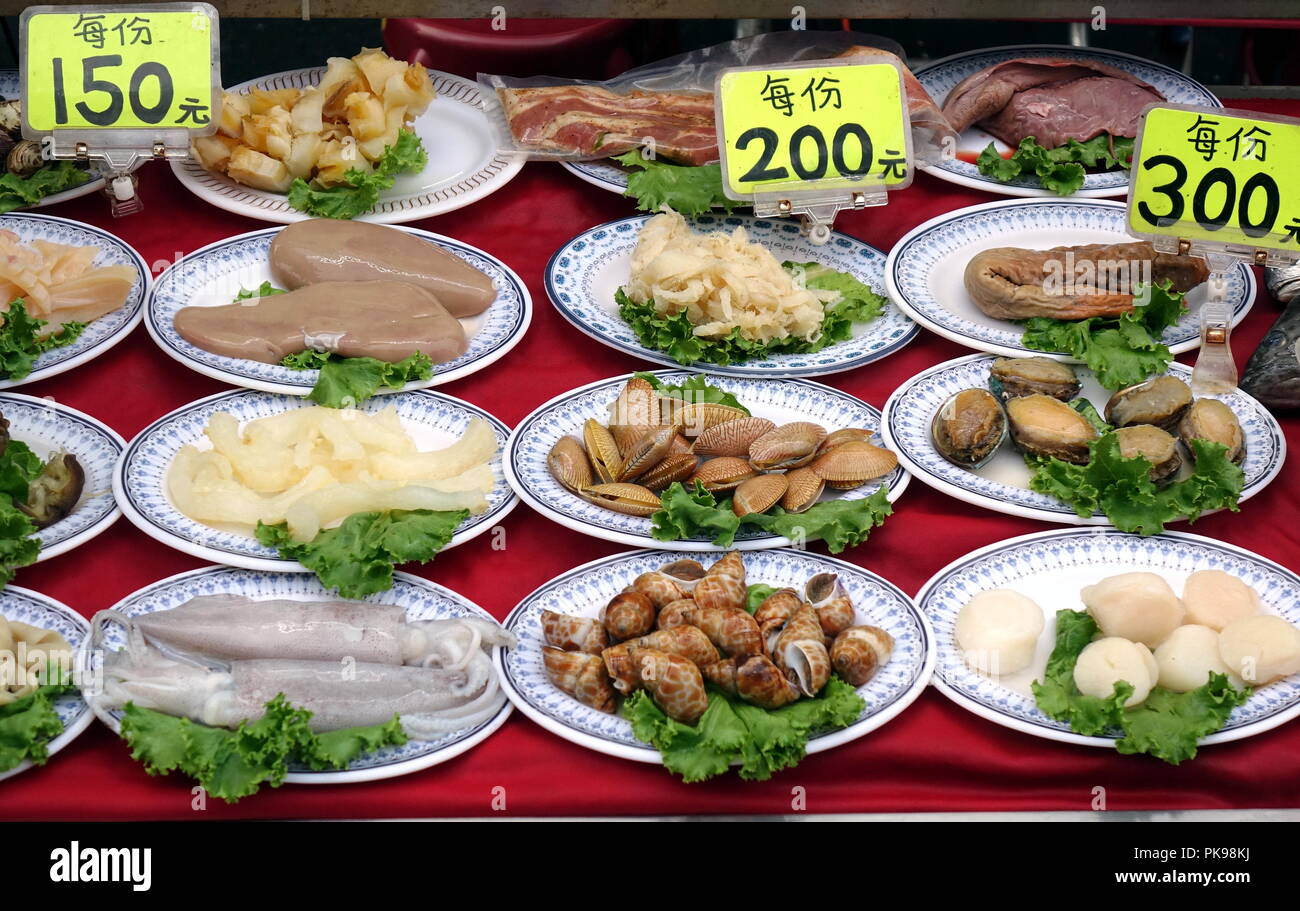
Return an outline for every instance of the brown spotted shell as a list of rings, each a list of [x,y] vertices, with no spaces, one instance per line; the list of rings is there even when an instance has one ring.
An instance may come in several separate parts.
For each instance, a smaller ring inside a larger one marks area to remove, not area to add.
[[[638,592],[646,596],[656,611],[660,610],[670,603],[686,597],[685,590],[670,576],[664,573],[652,571],[640,574],[632,583],[630,590]]]
[[[565,651],[580,651],[592,654],[598,654],[609,645],[607,635],[602,624],[596,619],[563,614],[547,610],[542,612],[540,619],[544,637],[547,644]]]
[[[688,593],[693,590],[694,586],[706,573],[705,569],[696,559],[684,558],[661,566],[658,571],[671,577]]]
[[[825,427],[809,422],[793,422],[775,428],[754,441],[749,449],[749,460],[754,467],[766,471],[797,468],[811,461],[827,434]]]
[[[764,474],[746,480],[737,487],[733,496],[732,505],[735,514],[741,517],[754,513],[763,513],[775,506],[785,493],[788,487],[787,478],[781,474]]]
[[[654,628],[656,610],[649,597],[644,593],[637,591],[625,591],[617,594],[602,608],[599,617],[609,636],[613,641],[617,642],[645,635]]]
[[[831,661],[819,620],[811,604],[804,603],[783,628],[772,650],[772,660],[800,690],[804,695],[814,696],[824,687],[831,674]]]
[[[694,725],[708,708],[708,698],[699,668],[688,659],[655,648],[635,647],[630,649],[631,658],[641,684],[653,697],[655,701],[668,717],[687,725]]]
[[[663,628],[606,649],[600,654],[615,688],[624,693],[631,693],[639,683],[631,660],[632,650],[645,647],[654,648],[683,657],[702,668],[717,662],[720,657],[718,651],[703,631],[691,625],[681,625],[670,628]]]
[[[658,629],[667,629],[688,624],[690,614],[696,607],[695,601],[689,597],[674,600],[665,605],[659,612],[656,623]]]
[[[572,696],[582,703],[600,711],[612,714],[615,710],[615,695],[603,662],[600,656],[577,651],[566,651],[547,646],[542,649],[543,662],[549,678],[558,689]]]
[[[833,669],[850,684],[857,687],[869,682],[881,666],[890,660],[894,643],[892,636],[884,630],[873,626],[854,626],[841,631],[835,638],[830,651]]]
[[[691,449],[697,455],[707,457],[747,457],[753,441],[774,429],[776,425],[768,419],[756,417],[745,417],[715,425],[706,430],[697,437]]]
[[[819,456],[808,466],[826,481],[828,486],[838,489],[852,489],[870,480],[888,474],[898,466],[897,454],[867,442],[847,442]]]
[[[769,657],[760,654],[751,656],[738,665],[734,673],[735,691],[744,700],[765,709],[775,709],[799,699],[799,690],[783,675]]]
[[[809,467],[801,467],[786,473],[787,489],[780,502],[783,509],[790,513],[801,513],[806,511],[817,502],[826,486],[825,480]]]
[[[753,466],[742,458],[722,457],[709,460],[701,464],[690,478],[688,487],[698,482],[707,490],[716,492],[731,490],[757,474]]]
[[[696,585],[692,592],[693,598],[701,608],[742,609],[745,604],[747,592],[743,562],[737,552],[733,551],[720,558]]]
[[[582,491],[583,498],[596,505],[625,514],[642,517],[649,517],[662,506],[658,495],[642,486],[630,483],[606,483],[591,486]]]
[[[586,452],[581,442],[573,436],[564,436],[552,447],[547,457],[548,470],[558,483],[576,494],[593,483],[593,476]]]

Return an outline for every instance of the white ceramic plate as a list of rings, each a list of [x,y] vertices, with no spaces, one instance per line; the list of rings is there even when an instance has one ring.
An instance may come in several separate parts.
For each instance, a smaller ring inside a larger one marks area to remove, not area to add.
[[[1061,246],[1134,242],[1126,229],[1126,210],[1121,203],[1099,200],[1007,200],[967,207],[933,218],[909,232],[890,251],[884,277],[890,298],[910,317],[937,334],[973,349],[1012,356],[1047,356],[1078,364],[1076,358],[1029,349],[1022,344],[1023,327],[1016,322],[986,316],[972,300],[962,280],[967,264],[979,252],[999,246],[1043,250]],[[1187,313],[1162,334],[1162,341],[1176,354],[1200,347],[1199,313],[1208,291],[1204,283],[1186,294]],[[1228,273],[1226,297],[1233,327],[1241,322],[1254,304],[1256,285],[1252,268],[1240,263]]]
[[[116,521],[120,513],[112,493],[112,475],[126,442],[108,426],[81,412],[49,400],[13,393],[0,393],[0,412],[9,423],[8,431],[12,440],[24,441],[42,461],[62,450],[75,455],[85,474],[83,491],[74,509],[64,518],[37,532],[36,538],[42,543],[37,562],[62,554],[102,533]]]
[[[585,705],[553,686],[545,670],[540,652],[545,643],[539,620],[542,610],[594,617],[613,595],[630,585],[637,575],[693,554],[667,551],[637,551],[592,561],[554,579],[527,596],[502,624],[518,636],[518,646],[497,651],[496,658],[507,695],[526,716],[558,736],[597,752],[642,762],[661,763],[660,752],[634,737],[630,723],[617,715],[605,714]],[[909,598],[889,582],[868,571],[836,559],[793,550],[767,550],[744,555],[748,583],[801,589],[810,577],[821,572],[837,572],[855,605],[855,623],[882,627],[896,639],[891,660],[858,692],[868,704],[859,719],[847,728],[810,737],[806,751],[811,754],[845,744],[876,729],[906,709],[925,687],[933,668],[932,634],[928,623]]]
[[[1051,45],[1025,45],[992,48],[953,55],[917,69],[914,74],[941,108],[951,89],[968,76],[1004,61],[1030,57],[1052,57],[1101,63],[1130,73],[1153,86],[1171,102],[1219,108],[1223,105],[1207,88],[1176,70],[1142,58],[1111,50]],[[1011,148],[976,126],[971,126],[959,136],[957,157],[922,169],[941,179],[958,185],[1007,196],[1056,196],[1044,188],[1036,176],[1022,176],[1006,183],[983,176],[972,161],[992,140],[1001,152]],[[1082,188],[1073,197],[1110,197],[1127,195],[1128,171],[1118,168],[1109,172],[1089,173]]]
[[[606,223],[575,236],[556,251],[544,271],[547,294],[559,312],[579,330],[606,345],[645,360],[674,367],[680,366],[667,354],[642,347],[630,327],[619,316],[614,293],[628,282],[631,260],[642,226],[651,216],[641,215]],[[701,363],[691,366],[713,374],[743,377],[817,376],[846,371],[880,359],[901,349],[917,335],[917,326],[894,305],[887,305],[883,314],[867,324],[855,324],[853,338],[810,354],[783,354],[729,366]],[[736,215],[706,215],[690,220],[695,231],[729,231],[743,225],[752,240],[764,244],[779,261],[818,262],[852,275],[883,295],[885,256],[878,249],[836,231],[826,245],[816,246],[803,236],[795,222]]]
[[[625,193],[628,183],[628,173],[622,168],[608,159],[589,161],[565,161],[559,162],[565,169],[583,181],[604,190],[621,195]]]
[[[473,82],[447,73],[429,71],[437,97],[412,125],[427,152],[428,162],[422,173],[398,175],[393,188],[382,193],[376,207],[356,220],[388,224],[410,222],[459,209],[495,192],[510,182],[522,167],[524,159],[498,152],[494,129],[484,110],[483,91]],[[206,171],[193,156],[172,162],[173,172],[185,187],[204,200],[222,209],[266,221],[289,223],[311,217],[289,206],[286,195],[244,186],[221,174]],[[279,73],[242,83],[227,90],[238,93],[258,89],[307,88],[317,84],[326,71],[323,66]]]
[[[269,248],[280,228],[268,228],[220,241],[189,254],[166,270],[155,282],[147,302],[145,326],[153,339],[169,356],[200,373],[235,385],[276,393],[306,395],[316,383],[319,370],[293,370],[280,365],[218,355],[187,342],[174,328],[175,313],[186,306],[217,306],[230,304],[241,289],[256,290],[265,280],[274,283],[268,260]],[[435,365],[432,380],[408,383],[405,390],[436,386],[468,376],[494,363],[515,347],[525,334],[532,320],[532,299],[523,281],[508,266],[484,251],[444,236],[399,225],[394,229],[405,231],[463,259],[491,277],[498,296],[486,312],[461,320],[470,343],[466,353],[451,361]]]
[[[75,654],[89,635],[89,623],[66,605],[35,591],[10,584],[0,592],[0,615],[7,619],[58,632],[68,643]],[[53,708],[64,725],[64,731],[48,743],[47,752],[51,758],[66,746],[88,727],[93,715],[79,692],[65,694],[54,700]],[[13,768],[0,773],[0,782],[32,767],[31,760],[25,760]]]
[[[1222,569],[1250,585],[1259,593],[1267,613],[1278,614],[1292,624],[1300,625],[1300,577],[1279,565],[1238,547],[1196,535],[1173,532],[1146,538],[1110,530],[1059,529],[1012,538],[974,551],[943,568],[922,587],[915,601],[933,625],[937,655],[934,681],[939,690],[963,708],[1000,725],[1046,739],[1091,746],[1112,747],[1120,735],[1085,736],[1074,733],[1067,723],[1052,720],[1037,708],[1029,684],[1040,679],[1055,641],[1055,613],[1060,609],[1083,610],[1078,591],[1109,576],[1132,571],[1152,572],[1166,579],[1177,594],[1192,571]],[[1037,601],[1047,621],[1030,668],[1016,674],[993,677],[974,672],[965,663],[953,633],[958,612],[976,593],[994,589],[1010,589]],[[1262,733],[1300,715],[1300,676],[1295,675],[1256,690],[1247,702],[1233,711],[1223,729],[1201,741],[1202,745],[1226,742]]]
[[[215,412],[231,412],[241,423],[298,408],[317,406],[305,399],[253,391],[237,390],[209,396],[175,410],[142,430],[128,445],[113,475],[113,492],[125,516],[146,534],[169,546],[202,559],[247,569],[277,572],[310,572],[299,562],[284,559],[249,535],[207,526],[184,515],[173,505],[165,479],[177,452],[188,443],[202,450],[211,446],[202,431]],[[487,412],[447,395],[426,389],[371,398],[357,407],[371,413],[393,406],[421,451],[445,447],[458,439],[473,416],[490,422],[502,446],[509,432],[505,425]],[[484,513],[466,519],[442,553],[488,531],[516,506],[518,501],[500,475],[500,454],[490,462],[498,477]]]
[[[0,215],[0,230],[12,231],[26,245],[38,240],[69,245],[99,247],[101,251],[93,261],[92,266],[130,265],[136,268],[138,276],[123,306],[91,322],[78,339],[69,345],[49,350],[39,356],[31,373],[20,380],[0,379],[0,389],[14,388],[60,374],[87,362],[122,341],[140,321],[151,274],[142,256],[124,241],[97,227],[49,215],[24,212]]]
[[[116,604],[110,609],[132,617],[173,609],[196,597],[230,593],[258,600],[288,599],[306,601],[338,600],[337,595],[324,589],[314,577],[294,574],[258,572],[223,567],[208,567],[175,575],[140,589]],[[342,771],[315,771],[294,765],[285,781],[300,784],[347,784],[398,777],[442,763],[471,749],[500,728],[512,710],[508,700],[492,718],[472,728],[450,732],[434,741],[409,741],[402,746],[388,747],[361,755]],[[474,617],[496,622],[485,610],[455,592],[417,576],[397,572],[391,589],[364,599],[372,603],[404,607],[408,621]],[[103,644],[113,651],[126,647],[126,632],[120,623],[106,623]],[[95,713],[115,733],[120,733],[121,711]]]
[[[651,519],[627,515],[589,503],[561,486],[548,471],[547,455],[556,442],[568,434],[581,438],[583,425],[589,417],[607,423],[607,406],[616,400],[630,374],[592,383],[551,399],[521,421],[507,443],[504,461],[507,480],[522,500],[553,521],[581,533],[622,544],[646,547],[671,546],[686,551],[721,551],[706,537],[667,544],[650,537]],[[813,421],[831,430],[854,427],[878,430],[881,416],[873,407],[841,391],[810,381],[794,379],[746,379],[709,376],[709,382],[734,394],[753,414],[781,424],[796,421]],[[822,499],[863,499],[886,485],[891,503],[899,499],[910,478],[900,467],[885,477],[849,491],[827,491]],[[743,525],[733,548],[744,551],[791,546],[790,539]],[[688,372],[655,371],[666,385],[678,385],[694,375]]]
[[[91,179],[76,187],[44,197],[31,208],[42,208],[85,196],[98,191],[104,187],[104,178],[92,172]],[[21,77],[18,70],[3,68],[0,72],[0,100],[13,100],[20,99],[21,91]]]
[[[1017,449],[1007,440],[989,463],[974,472],[945,460],[936,450],[931,435],[931,421],[946,398],[966,388],[987,388],[989,371],[995,357],[977,354],[939,364],[902,383],[885,404],[881,430],[886,446],[898,454],[901,464],[922,482],[962,501],[998,512],[1049,522],[1077,525],[1110,525],[1103,514],[1081,519],[1071,507],[1053,497],[1027,489],[1030,473]],[[1286,459],[1286,442],[1278,422],[1258,401],[1238,390],[1230,394],[1211,396],[1227,404],[1238,418],[1246,439],[1245,484],[1239,501],[1244,502],[1260,492],[1277,477]],[[1080,395],[1102,411],[1109,396],[1086,367],[1075,367],[1075,371],[1084,386]],[[1167,373],[1189,383],[1192,370],[1174,362]]]

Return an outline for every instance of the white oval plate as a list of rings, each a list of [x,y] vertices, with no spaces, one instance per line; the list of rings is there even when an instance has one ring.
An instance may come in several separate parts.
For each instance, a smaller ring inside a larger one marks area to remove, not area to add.
[[[188,342],[174,329],[175,314],[186,306],[217,306],[230,304],[242,289],[255,290],[265,281],[273,281],[269,264],[269,248],[280,228],[268,228],[219,241],[189,254],[167,269],[155,282],[147,303],[145,325],[151,337],[167,355],[197,372],[239,386],[276,393],[305,395],[315,384],[319,370],[292,370],[284,366],[215,354]],[[398,225],[395,229],[405,231],[457,256],[490,276],[498,297],[482,314],[461,320],[470,343],[466,353],[449,362],[434,365],[433,379],[406,384],[405,390],[432,387],[460,379],[489,366],[510,351],[522,340],[532,320],[532,299],[523,281],[504,263],[481,250],[442,235]]]
[[[214,562],[247,569],[275,572],[311,572],[298,562],[284,559],[249,535],[213,528],[181,514],[168,493],[166,477],[175,456],[183,445],[192,444],[203,450],[211,448],[202,431],[215,412],[231,412],[241,423],[303,407],[318,407],[303,398],[236,389],[204,398],[171,412],[142,430],[127,447],[113,475],[113,492],[124,515],[149,536],[179,551]],[[394,405],[405,427],[422,450],[447,446],[460,436],[473,416],[490,421],[501,446],[509,434],[508,428],[491,414],[456,398],[426,389],[371,398],[357,407],[371,413]],[[500,453],[490,463],[498,477],[484,513],[467,518],[443,552],[487,532],[517,505],[517,499],[500,475]]]
[[[76,187],[43,198],[30,208],[40,208],[82,197],[98,191],[104,187],[104,178],[93,173],[91,179]],[[17,69],[0,69],[0,100],[16,100],[21,98],[21,75]]]
[[[507,442],[504,460],[505,476],[518,496],[549,519],[580,533],[626,545],[645,547],[671,546],[686,552],[721,551],[706,538],[671,542],[659,542],[650,535],[651,519],[627,515],[589,503],[561,486],[548,471],[547,454],[559,439],[569,434],[581,438],[583,425],[589,417],[607,423],[607,406],[615,401],[631,374],[591,383],[547,401],[519,423]],[[857,427],[878,431],[881,414],[871,406],[843,392],[815,382],[796,379],[746,379],[710,376],[710,383],[734,394],[756,417],[765,417],[779,424],[804,420],[819,423],[829,430]],[[822,499],[862,499],[887,485],[889,502],[895,502],[908,485],[909,475],[899,467],[887,476],[850,491],[827,491]],[[732,549],[745,551],[791,546],[790,539],[743,525]],[[677,385],[695,375],[690,372],[654,371],[668,385]]]
[[[992,48],[956,54],[915,70],[915,76],[941,108],[951,89],[967,77],[990,66],[1009,60],[1028,57],[1053,57],[1102,63],[1126,71],[1153,86],[1171,102],[1221,108],[1222,104],[1207,88],[1175,69],[1118,51],[1053,45],[1024,45]],[[1054,193],[1043,188],[1036,176],[1020,177],[1006,183],[982,175],[974,164],[957,157],[922,169],[947,182],[1000,195],[1027,197],[1056,197]],[[1108,172],[1088,173],[1082,188],[1072,195],[1085,198],[1124,196],[1128,190],[1128,171],[1118,168]],[[992,141],[1001,152],[1010,148],[973,124],[958,137],[957,154],[967,153],[977,155]]]
[[[382,192],[375,208],[355,220],[389,224],[409,222],[459,209],[495,192],[514,179],[525,159],[498,152],[495,132],[484,110],[483,92],[476,83],[454,75],[430,70],[429,74],[438,96],[412,124],[427,153],[428,162],[422,173],[397,175],[393,189]],[[265,221],[289,223],[312,217],[289,206],[286,194],[270,192],[242,185],[222,174],[206,171],[194,157],[172,161],[172,170],[184,187],[218,208]],[[252,89],[308,88],[316,84],[326,72],[323,66],[279,73],[238,84],[228,90],[239,93]]]
[[[96,357],[122,341],[140,321],[143,310],[143,302],[149,288],[151,273],[142,256],[122,240],[102,229],[83,223],[29,211],[0,215],[0,230],[12,231],[25,244],[38,240],[77,246],[98,246],[101,251],[93,261],[92,266],[130,265],[136,268],[138,276],[123,306],[89,323],[80,337],[70,345],[49,350],[38,356],[31,374],[20,380],[0,379],[0,389],[14,388],[66,372]]]
[[[338,595],[323,588],[314,577],[294,574],[259,572],[223,567],[208,567],[171,576],[143,588],[109,608],[131,617],[170,610],[198,597],[230,593],[258,600],[288,599],[304,601],[338,601]],[[401,746],[387,747],[361,755],[342,771],[315,771],[294,764],[284,781],[297,784],[348,784],[398,777],[445,762],[473,748],[499,729],[511,713],[512,705],[508,700],[492,718],[472,728],[450,732],[434,741],[409,741]],[[474,617],[496,622],[483,608],[449,589],[414,575],[396,572],[392,589],[366,598],[366,602],[404,607],[408,621]],[[117,622],[106,623],[103,644],[112,651],[126,647],[126,630]],[[108,728],[120,734],[121,711],[95,713]]]
[[[7,619],[58,632],[68,643],[75,655],[89,635],[90,627],[86,619],[62,603],[33,590],[10,584],[0,592],[0,615]],[[93,717],[92,713],[80,692],[63,694],[54,700],[53,707],[64,726],[64,731],[48,743],[47,752],[51,758],[65,747],[88,727]],[[13,768],[0,773],[0,782],[32,767],[31,760],[25,760]]]
[[[935,333],[970,348],[1010,356],[1046,356],[1077,364],[1077,358],[1029,349],[1022,344],[1023,328],[1016,322],[986,316],[971,299],[962,279],[968,262],[979,252],[999,246],[1044,250],[1059,246],[1131,242],[1135,239],[1126,231],[1126,210],[1121,203],[1099,200],[1007,200],[973,206],[937,216],[912,230],[890,250],[884,279],[891,299],[906,314]],[[1204,283],[1186,294],[1188,309],[1176,325],[1165,330],[1161,340],[1175,355],[1200,347],[1199,312],[1208,292]],[[1240,263],[1229,272],[1225,299],[1232,313],[1231,325],[1239,325],[1253,306],[1257,286],[1252,268]]]
[[[560,161],[562,166],[581,180],[603,190],[621,195],[625,194],[628,184],[628,175],[626,171],[608,159],[589,161]]]
[[[1081,519],[1070,507],[1056,498],[1027,489],[1030,475],[1021,455],[1007,440],[990,462],[974,472],[947,461],[935,448],[930,431],[933,416],[948,397],[968,387],[986,388],[994,356],[975,354],[939,364],[902,383],[886,403],[881,432],[886,446],[898,454],[900,463],[921,482],[962,501],[994,511],[1036,520],[1075,525],[1111,525],[1103,514]],[[1256,495],[1277,477],[1286,459],[1286,442],[1277,420],[1257,400],[1239,391],[1224,395],[1200,396],[1219,399],[1231,408],[1242,426],[1248,451],[1243,465],[1245,480],[1240,503]],[[1074,368],[1083,385],[1081,395],[1102,411],[1109,396],[1085,366]],[[1174,362],[1167,373],[1190,383],[1191,369]]]
[[[8,420],[10,439],[26,443],[36,455],[45,460],[56,452],[65,451],[75,455],[85,474],[83,491],[74,509],[64,518],[37,532],[35,536],[41,543],[37,563],[61,554],[101,534],[116,521],[120,513],[112,493],[113,472],[126,444],[120,436],[106,425],[84,413],[53,401],[15,393],[0,393],[0,412]]]
[[[1300,577],[1275,563],[1243,549],[1202,536],[1172,532],[1146,538],[1110,530],[1059,529],[1017,537],[981,548],[951,563],[926,582],[915,600],[933,626],[937,655],[934,682],[938,689],[964,709],[1006,727],[1050,740],[1110,748],[1121,735],[1085,736],[1073,732],[1068,723],[1052,720],[1037,708],[1029,684],[1042,674],[1055,640],[1055,612],[1060,609],[1083,610],[1079,590],[1108,576],[1133,571],[1152,572],[1165,578],[1177,594],[1192,571],[1207,569],[1224,570],[1257,589],[1268,613],[1280,615],[1290,623],[1300,626]],[[974,672],[966,665],[954,636],[955,619],[966,602],[980,591],[1007,588],[1037,601],[1047,620],[1031,667],[1016,674],[995,678]],[[1245,704],[1234,709],[1223,729],[1200,741],[1201,746],[1231,741],[1262,733],[1300,715],[1300,676],[1293,676],[1256,690]]]
[[[603,224],[572,238],[557,250],[547,265],[544,278],[547,293],[557,310],[577,329],[608,346],[643,359],[673,367],[682,367],[665,353],[644,348],[618,313],[614,293],[628,282],[630,265],[642,225],[652,216],[640,215]],[[697,370],[719,375],[743,377],[817,376],[846,371],[880,359],[901,349],[917,335],[917,325],[890,303],[874,321],[855,325],[853,338],[810,354],[783,354],[738,365],[722,366],[702,362],[691,366]],[[868,244],[836,231],[826,245],[816,246],[801,234],[798,223],[735,215],[703,215],[689,221],[696,231],[730,230],[743,225],[753,241],[763,244],[781,261],[818,262],[851,274],[883,295],[885,255]]]
[[[506,694],[526,716],[558,736],[599,753],[642,762],[661,763],[659,751],[634,737],[630,723],[618,715],[604,714],[577,701],[551,684],[542,661],[541,650],[545,643],[539,619],[543,610],[594,617],[612,596],[631,584],[637,575],[693,554],[668,551],[640,551],[603,558],[578,567],[550,581],[525,598],[502,624],[518,637],[518,647],[498,650],[495,657]],[[847,728],[810,737],[806,751],[811,755],[855,740],[886,723],[907,708],[923,690],[934,667],[933,636],[927,620],[903,592],[883,578],[841,560],[793,550],[769,550],[744,555],[748,583],[801,588],[811,576],[826,571],[838,573],[855,605],[855,623],[880,626],[896,639],[891,660],[858,693],[868,704],[859,719]]]

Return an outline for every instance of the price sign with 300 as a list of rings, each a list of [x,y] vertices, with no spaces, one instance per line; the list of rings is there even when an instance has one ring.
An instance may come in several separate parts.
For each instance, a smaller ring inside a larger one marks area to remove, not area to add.
[[[1135,233],[1160,235],[1253,248],[1300,252],[1300,122],[1247,112],[1181,106],[1155,106],[1146,113],[1131,174],[1129,224]]]
[[[23,18],[25,56],[23,76],[25,120],[33,131],[124,129],[186,129],[206,134],[215,131],[213,112],[217,101],[214,45],[216,11],[206,3],[145,6],[81,7],[69,12],[54,6],[29,8]]]
[[[898,190],[910,184],[910,124],[905,110],[901,73],[895,65],[883,62],[729,70],[720,77],[716,100],[725,191],[730,198],[743,199],[758,193],[789,189],[795,183],[800,191],[837,188],[848,184]]]

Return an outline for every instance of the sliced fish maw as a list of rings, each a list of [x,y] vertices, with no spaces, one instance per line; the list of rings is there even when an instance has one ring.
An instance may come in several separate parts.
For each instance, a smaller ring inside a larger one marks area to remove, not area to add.
[[[284,357],[310,348],[332,351],[344,357],[371,357],[394,363],[419,351],[439,364],[464,354],[468,343],[462,326],[430,292],[414,285],[391,281],[361,281],[310,285],[288,293],[262,297],[216,307],[185,307],[177,313],[174,321],[177,332],[190,343],[219,355],[278,364]]]
[[[482,313],[497,297],[491,278],[459,257],[402,230],[381,225],[330,219],[310,219],[284,227],[272,242],[269,255],[272,274],[278,284],[291,290],[323,282],[390,280],[403,282],[432,292],[451,315],[460,319]]]

